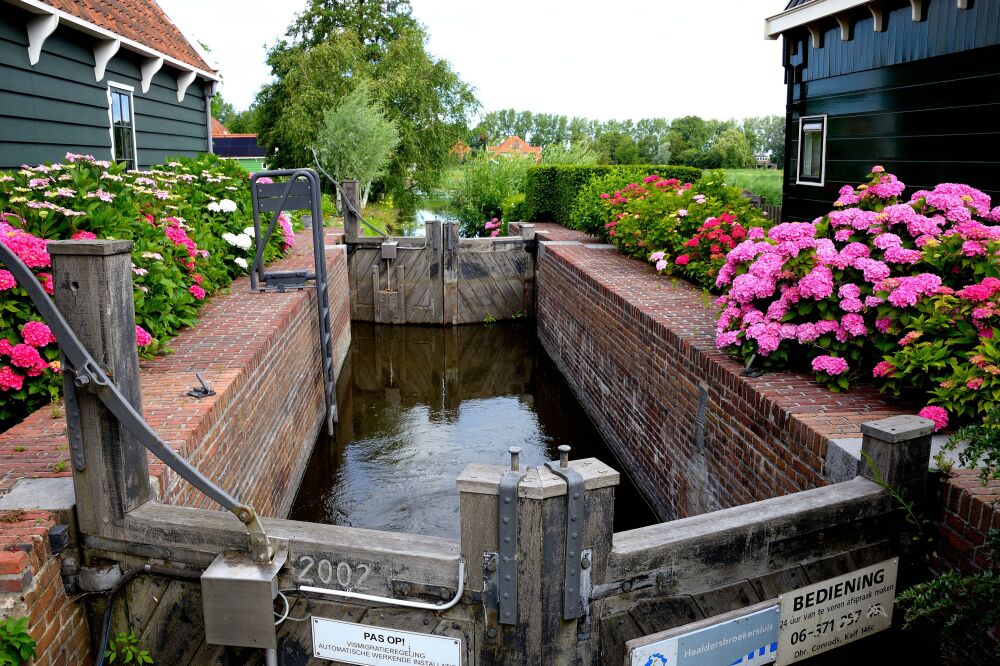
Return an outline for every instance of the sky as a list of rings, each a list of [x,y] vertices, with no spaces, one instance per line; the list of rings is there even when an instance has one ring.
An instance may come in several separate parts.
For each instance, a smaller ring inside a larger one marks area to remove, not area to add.
[[[764,39],[764,18],[781,12],[787,0],[681,0],[596,2],[592,0],[412,0],[414,15],[428,28],[428,50],[447,60],[466,82],[474,87],[484,112],[506,108],[606,120],[693,115],[723,119],[784,113],[785,96],[779,42]],[[250,105],[257,90],[271,77],[265,62],[266,46],[278,40],[307,0],[157,0],[183,32],[208,45],[223,75],[221,93],[239,111]]]

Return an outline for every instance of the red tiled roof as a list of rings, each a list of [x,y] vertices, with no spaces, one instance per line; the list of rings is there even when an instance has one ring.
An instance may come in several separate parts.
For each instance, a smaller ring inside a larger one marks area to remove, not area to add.
[[[211,132],[213,136],[224,136],[231,135],[231,133],[223,124],[213,117],[211,119]]]
[[[166,15],[154,0],[42,0],[47,4],[66,13],[132,40],[199,69],[210,72],[215,71],[201,57],[177,27]]]
[[[537,146],[532,146],[518,136],[514,135],[507,138],[497,146],[488,146],[488,151],[495,155],[518,153],[522,155],[533,155],[538,162],[542,157],[542,148]]]

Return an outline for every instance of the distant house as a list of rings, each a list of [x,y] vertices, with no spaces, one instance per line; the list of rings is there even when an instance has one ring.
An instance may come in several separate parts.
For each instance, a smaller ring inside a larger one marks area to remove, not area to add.
[[[542,158],[542,148],[530,145],[524,140],[518,136],[509,136],[497,146],[488,146],[487,150],[491,156],[530,156],[534,158],[536,162],[540,162]]]
[[[877,2],[846,0],[792,0],[782,13],[766,20],[766,34],[784,40],[783,57],[787,87],[786,150],[783,195],[783,217],[791,219],[810,219],[829,211],[841,185],[863,181],[873,165],[882,165],[907,184],[910,192],[942,182],[966,182],[1000,199],[1000,0],[884,0]]]
[[[0,0],[0,168],[62,160],[68,151],[126,163],[134,169],[164,162],[168,156],[190,156],[211,151],[210,102],[220,78],[199,52],[153,0]]]
[[[257,144],[257,134],[246,134],[232,133],[216,119],[211,118],[212,128],[213,152],[217,155],[237,160],[244,169],[251,173],[264,170],[265,166],[265,150]]]
[[[754,156],[756,168],[776,168],[776,164],[772,163],[770,153],[763,153],[754,153]]]

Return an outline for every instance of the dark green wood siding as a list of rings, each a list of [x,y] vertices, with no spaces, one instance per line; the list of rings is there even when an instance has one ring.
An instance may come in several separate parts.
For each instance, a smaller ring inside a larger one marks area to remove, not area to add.
[[[111,139],[107,90],[109,80],[133,87],[134,119],[139,167],[146,167],[166,161],[169,156],[191,156],[208,151],[208,130],[203,82],[199,78],[188,88],[183,102],[177,103],[176,72],[167,65],[154,76],[148,94],[141,91],[140,57],[121,48],[109,64],[103,81],[95,81],[93,47],[94,39],[62,25],[46,42],[39,62],[33,67],[28,62],[26,26],[29,14],[5,4],[0,21],[0,168],[62,160],[66,152],[88,153],[102,159],[111,159]]]
[[[797,45],[789,61],[789,96],[783,215],[788,219],[811,219],[829,212],[841,186],[861,182],[874,164],[881,164],[907,184],[907,194],[943,182],[965,182],[984,191],[1000,204],[1000,0],[977,0],[966,10],[958,10],[955,0],[928,0],[926,21],[912,22],[909,3],[888,2],[887,30],[874,33],[871,15],[863,8],[854,15],[853,40],[843,41],[832,19],[820,49],[813,48],[805,29],[786,34],[786,46]],[[801,116],[827,115],[826,174],[824,187],[795,185],[798,162],[798,127]]]

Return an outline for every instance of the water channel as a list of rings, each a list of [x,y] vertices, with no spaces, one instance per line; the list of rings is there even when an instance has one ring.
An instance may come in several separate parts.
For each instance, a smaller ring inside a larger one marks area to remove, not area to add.
[[[535,466],[558,457],[557,446],[570,444],[573,458],[596,457],[618,470],[622,469],[559,372],[536,339],[533,321],[447,328],[395,327],[354,322],[349,356],[338,382],[338,410],[340,418],[335,439],[320,436],[289,518],[299,520],[455,538],[459,535],[459,499],[454,481],[468,463],[509,464],[507,447],[520,446],[522,465]],[[656,518],[625,473],[616,493],[615,531],[656,523]]]

